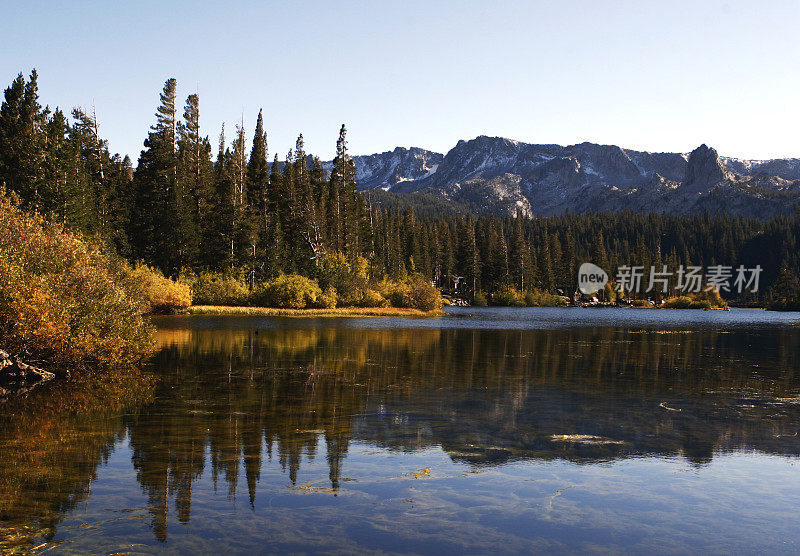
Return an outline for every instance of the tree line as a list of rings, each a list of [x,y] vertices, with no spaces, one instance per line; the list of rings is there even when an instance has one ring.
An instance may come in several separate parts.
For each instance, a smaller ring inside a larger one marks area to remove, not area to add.
[[[23,208],[40,213],[70,229],[105,242],[129,260],[141,260],[174,277],[185,270],[209,270],[245,276],[250,285],[286,272],[313,277],[326,257],[342,254],[349,259],[366,258],[373,276],[400,278],[413,274],[423,275],[442,289],[471,299],[478,291],[490,294],[509,288],[569,293],[575,290],[577,268],[582,261],[593,261],[613,275],[619,265],[667,266],[716,264],[762,266],[761,293],[750,298],[755,302],[777,288],[783,295],[798,294],[800,216],[761,221],[726,215],[675,216],[626,212],[530,218],[427,210],[422,206],[370,202],[369,193],[358,192],[355,164],[348,151],[346,126],[341,126],[332,163],[306,153],[302,133],[285,156],[270,155],[263,116],[260,111],[250,138],[242,120],[235,125],[230,141],[223,126],[215,149],[201,130],[199,95],[189,94],[180,113],[176,79],[168,79],[161,90],[154,118],[135,167],[129,157],[110,153],[94,110],[74,109],[70,116],[39,104],[36,70],[26,79],[21,73],[6,90],[0,112],[0,184],[18,197]]]

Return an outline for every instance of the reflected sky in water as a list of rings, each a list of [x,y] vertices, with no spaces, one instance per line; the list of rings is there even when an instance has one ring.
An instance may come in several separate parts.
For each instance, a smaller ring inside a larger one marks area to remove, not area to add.
[[[726,312],[581,309],[455,309],[439,319],[157,317],[159,352],[145,370],[48,386],[0,407],[0,548],[66,553],[343,552],[381,551],[402,553],[555,551],[783,551],[799,549],[800,366],[800,315],[738,309]]]

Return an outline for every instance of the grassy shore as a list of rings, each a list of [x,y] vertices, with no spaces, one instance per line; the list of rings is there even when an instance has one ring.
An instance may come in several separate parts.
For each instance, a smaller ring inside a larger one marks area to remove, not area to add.
[[[389,307],[364,308],[360,307],[347,307],[328,309],[315,308],[303,309],[293,309],[258,307],[232,306],[219,306],[199,305],[189,307],[185,313],[200,315],[231,315],[254,316],[278,316],[301,317],[333,316],[338,317],[348,317],[361,316],[365,317],[382,316],[406,316],[423,317],[440,316],[444,314],[442,310],[424,311],[416,309]]]

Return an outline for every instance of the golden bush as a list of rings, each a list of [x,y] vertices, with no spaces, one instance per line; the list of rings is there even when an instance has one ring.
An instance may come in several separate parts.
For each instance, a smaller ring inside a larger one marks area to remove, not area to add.
[[[319,267],[317,272],[320,286],[324,288],[334,288],[337,293],[338,305],[343,306],[364,306],[365,294],[369,287],[369,262],[363,257],[347,258],[344,253],[337,252],[326,255]]]
[[[187,283],[191,287],[194,304],[201,305],[228,306],[241,306],[247,304],[250,292],[246,284],[235,276],[223,273],[203,272],[182,276],[181,281]]]
[[[431,311],[441,309],[443,305],[443,299],[440,292],[425,277],[416,274],[410,276],[404,281],[385,279],[377,284],[379,293],[395,307],[418,309],[424,311]]]
[[[251,305],[281,308],[302,309],[317,306],[318,299],[323,293],[317,281],[303,276],[292,274],[282,274],[272,280],[261,284],[251,295]]]
[[[143,302],[142,307],[142,313],[168,313],[187,308],[192,305],[192,292],[190,286],[165,277],[159,270],[142,263],[140,263],[128,271],[129,287],[138,293]]]
[[[0,190],[0,347],[13,354],[33,362],[58,367],[106,367],[130,365],[150,354],[153,345],[151,328],[141,316],[142,299],[138,291],[130,286],[124,275],[124,265],[103,252],[98,246],[91,245],[38,216],[25,213]]]

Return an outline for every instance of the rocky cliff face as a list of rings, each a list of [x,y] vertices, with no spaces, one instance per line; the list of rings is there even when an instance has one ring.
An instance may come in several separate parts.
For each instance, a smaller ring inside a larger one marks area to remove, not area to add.
[[[623,149],[617,146],[586,143],[571,146],[527,144],[502,138],[481,136],[469,141],[461,141],[445,155],[419,149],[401,149],[369,156],[354,157],[361,189],[383,188],[397,193],[424,192],[500,214],[560,214],[627,210],[681,214],[704,212],[726,212],[762,218],[793,212],[800,203],[800,159],[753,161],[720,157],[714,149],[703,144],[688,155],[680,153],[653,153]]]
[[[693,191],[699,193],[706,192],[716,185],[733,179],[733,173],[728,170],[723,164],[715,149],[709,148],[704,144],[697,148],[689,155],[683,180],[681,187],[682,191]]]
[[[401,183],[416,181],[424,178],[435,172],[443,159],[444,155],[416,147],[408,148],[398,147],[391,151],[369,155],[353,156],[356,169],[359,188],[363,190],[376,189],[390,189]],[[332,163],[322,164],[325,170],[330,170]]]

